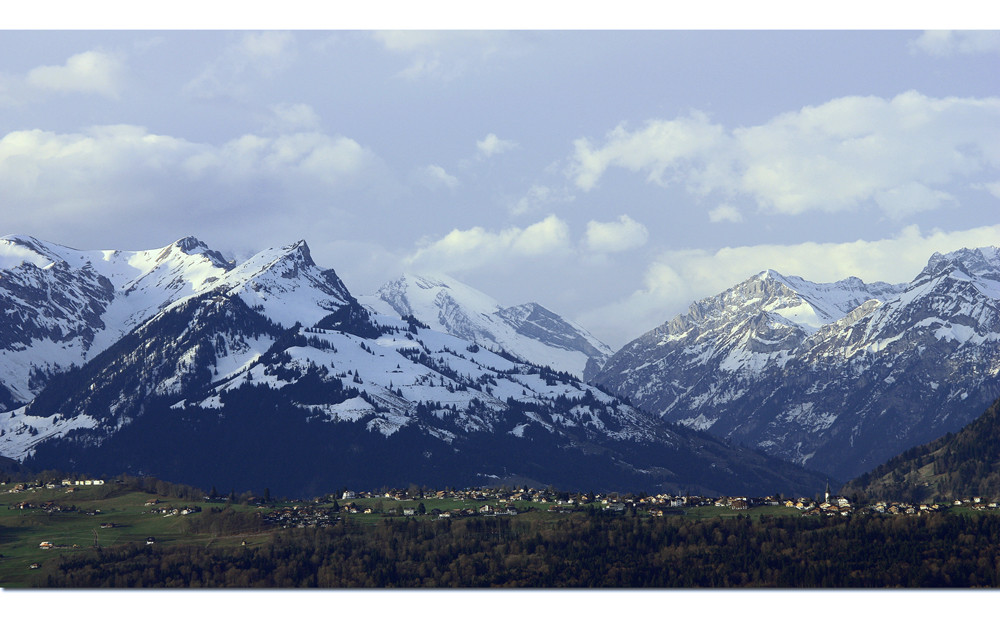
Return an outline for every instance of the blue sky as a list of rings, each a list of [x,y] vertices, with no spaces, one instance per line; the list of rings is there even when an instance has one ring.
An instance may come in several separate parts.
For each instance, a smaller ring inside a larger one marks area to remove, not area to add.
[[[192,234],[234,258],[306,238],[319,265],[335,268],[355,293],[364,294],[403,271],[443,271],[509,304],[534,300],[579,323],[616,348],[686,309],[689,304],[767,268],[824,282],[856,274],[866,280],[909,281],[933,252],[1000,243],[1000,31],[821,30],[344,30],[330,19],[302,24],[319,30],[142,30],[118,23],[116,30],[0,31],[0,234],[29,234],[82,249],[158,247]]]

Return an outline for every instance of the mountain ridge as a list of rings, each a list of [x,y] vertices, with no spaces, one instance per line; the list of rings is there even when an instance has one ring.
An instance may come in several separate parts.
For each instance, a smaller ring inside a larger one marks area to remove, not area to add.
[[[490,348],[501,348],[511,354],[588,379],[613,351],[580,326],[565,319],[537,303],[532,302],[506,307],[487,295],[448,276],[407,273],[385,284],[375,294],[362,297],[362,302],[387,313],[403,316],[410,315],[431,326]]]
[[[82,273],[85,266],[104,273],[114,292],[101,317],[109,323],[94,336],[114,341],[39,380],[30,399],[0,413],[0,454],[17,456],[27,467],[149,474],[204,485],[257,483],[292,494],[332,484],[366,485],[413,482],[441,485],[473,485],[486,479],[528,477],[567,487],[686,488],[712,492],[806,490],[822,483],[816,474],[668,423],[561,371],[433,329],[416,318],[372,313],[354,297],[333,270],[316,266],[304,241],[262,251],[240,264],[221,263],[200,241],[187,237],[161,249],[142,252],[62,252],[75,261],[67,273]],[[510,319],[546,331],[545,321],[555,319],[535,306],[524,306]],[[40,355],[52,343],[47,336],[33,341]],[[18,351],[3,349],[0,359],[17,357]]]
[[[625,345],[608,362],[594,381],[671,420],[712,432],[844,479],[854,477],[901,451],[965,424],[998,395],[995,377],[1000,368],[1000,254],[994,247],[937,255],[909,284],[864,284],[856,279],[821,285],[765,271],[716,296],[693,303],[690,310]],[[813,292],[802,295],[786,285],[804,281]],[[823,304],[825,317],[817,322]]]

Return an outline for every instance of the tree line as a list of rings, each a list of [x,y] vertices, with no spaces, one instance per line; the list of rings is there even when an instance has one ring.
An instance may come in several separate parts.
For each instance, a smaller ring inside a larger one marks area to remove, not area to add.
[[[659,518],[609,514],[596,510],[553,520],[516,518],[424,519],[387,519],[372,525],[345,519],[330,527],[276,530],[260,546],[128,546],[64,555],[38,575],[34,584],[41,587],[432,588],[497,587],[544,588],[680,588],[735,587],[793,588],[996,587],[1000,584],[1000,518],[989,515],[932,514],[919,517],[854,516],[847,518],[810,518],[791,516],[736,517],[693,520],[678,516]],[[261,531],[259,521],[221,512],[205,515],[206,522],[192,525],[221,533]]]

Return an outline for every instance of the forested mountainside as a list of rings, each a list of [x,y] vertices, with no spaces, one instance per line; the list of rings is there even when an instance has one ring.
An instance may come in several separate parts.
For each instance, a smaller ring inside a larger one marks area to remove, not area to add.
[[[1000,400],[997,400],[978,418],[956,433],[950,433],[932,442],[910,449],[846,484],[843,492],[862,496],[912,501],[944,501],[971,497],[1000,498]]]

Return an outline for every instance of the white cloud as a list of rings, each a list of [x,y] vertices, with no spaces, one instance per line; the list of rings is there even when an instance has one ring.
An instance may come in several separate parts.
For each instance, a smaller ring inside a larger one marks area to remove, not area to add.
[[[122,80],[124,72],[124,61],[117,55],[99,51],[87,51],[70,57],[63,66],[43,66],[30,70],[25,81],[29,86],[41,90],[62,93],[92,93],[115,99],[119,97],[122,86]]]
[[[704,158],[715,146],[725,139],[724,130],[721,126],[711,124],[706,115],[700,112],[694,112],[690,116],[668,121],[650,121],[643,129],[631,133],[621,124],[608,134],[602,147],[594,148],[588,139],[582,138],[574,141],[575,152],[571,172],[578,187],[585,190],[593,189],[602,175],[611,167],[621,167],[634,172],[642,170],[648,172],[648,180],[666,184],[671,180],[663,177],[666,172],[676,167],[686,167],[690,161]]]
[[[508,205],[510,213],[514,215],[520,215],[539,210],[548,204],[572,202],[575,198],[573,194],[564,189],[554,188],[548,186],[535,184],[531,186],[525,195]]]
[[[900,283],[911,281],[921,270],[934,252],[947,252],[966,247],[979,247],[1000,244],[1000,224],[960,231],[945,232],[938,229],[922,234],[917,226],[907,226],[894,238],[843,243],[819,243],[809,242],[785,245],[759,245],[722,248],[714,252],[702,250],[681,250],[665,252],[647,267],[642,288],[623,299],[589,311],[576,319],[582,323],[605,325],[608,340],[624,342],[641,334],[635,330],[649,330],[686,311],[691,302],[715,295],[768,268],[787,275],[797,275],[816,282],[833,282],[855,275],[867,282],[882,281]]]
[[[396,75],[407,80],[428,78],[447,81],[457,78],[495,58],[521,54],[524,47],[523,37],[516,32],[496,30],[462,31],[446,30],[429,31],[422,30],[405,30],[401,31],[377,31],[371,34],[387,51],[408,57],[410,64]]]
[[[4,186],[5,224],[13,230],[37,230],[42,237],[50,230],[91,231],[105,226],[153,230],[170,223],[192,226],[191,209],[199,209],[198,226],[233,226],[237,221],[263,228],[271,227],[275,218],[293,219],[291,215],[311,208],[313,213],[328,210],[331,198],[347,191],[382,185],[384,170],[377,155],[350,138],[316,133],[300,133],[267,137],[247,135],[219,145],[194,142],[175,137],[150,133],[145,128],[126,125],[92,127],[82,132],[66,134],[38,130],[13,132],[0,137],[0,186]]]
[[[727,222],[734,223],[739,223],[743,221],[743,215],[737,208],[729,204],[721,204],[715,208],[708,212],[709,220],[713,223]]]
[[[911,52],[928,54],[934,56],[944,57],[959,54],[971,54],[1000,53],[1000,31],[985,31],[963,30],[956,31],[946,30],[936,30],[934,31],[926,31],[909,44]]]
[[[257,33],[246,33],[234,48],[240,51],[242,56],[254,63],[263,63],[262,70],[267,71],[284,65],[291,57],[294,40],[292,33],[288,32],[265,31]]]
[[[184,91],[201,98],[231,97],[239,99],[245,96],[247,89],[246,82],[255,79],[269,79],[289,66],[296,56],[296,38],[292,32],[267,31],[259,33],[242,33],[238,39],[226,47],[218,57],[206,65],[202,71],[184,87]]]
[[[626,251],[644,245],[648,239],[648,230],[644,225],[632,219],[627,215],[623,215],[615,222],[602,222],[592,221],[588,222],[584,243],[589,250],[600,253],[610,253]]]
[[[498,138],[494,133],[490,133],[482,140],[477,140],[476,145],[481,156],[488,157],[511,150],[517,146],[516,142],[509,140],[503,140]]]
[[[789,275],[798,275],[816,282],[831,282],[855,275],[868,282],[881,281],[896,283],[910,281],[925,265],[931,254],[964,248],[1000,244],[1000,225],[983,227],[963,231],[947,232],[935,230],[923,235],[916,225],[903,228],[897,237],[872,241],[861,240],[845,243],[821,243],[809,242],[787,245],[762,245],[723,248],[715,252],[695,251],[667,252],[658,261],[678,270],[698,297],[715,294],[760,271],[770,268]]]
[[[700,197],[717,191],[730,200],[742,195],[751,199],[765,212],[791,214],[819,211],[836,212],[874,205],[896,219],[951,202],[946,185],[976,181],[983,173],[993,175],[1000,166],[1000,98],[932,98],[910,91],[887,100],[877,97],[845,97],[777,116],[763,125],[728,130],[697,112],[675,120],[655,120],[633,133],[620,126],[608,134],[600,147],[584,138],[577,140],[569,171],[580,189],[591,190],[611,167],[646,173],[648,181],[665,185],[677,183]]]
[[[371,35],[388,50],[395,52],[415,52],[435,48],[442,45],[446,39],[447,33],[443,31],[419,30],[397,30],[393,31],[376,31]]]
[[[267,129],[272,132],[285,133],[292,131],[308,130],[310,131],[320,129],[320,120],[318,115],[310,105],[302,103],[293,104],[289,103],[280,103],[269,106],[272,116],[266,123]]]
[[[875,194],[874,200],[883,211],[893,219],[901,219],[906,215],[917,212],[935,210],[946,204],[956,204],[957,202],[954,197],[945,192],[931,189],[919,182],[910,182]]]
[[[0,105],[16,106],[35,102],[52,95],[83,94],[97,95],[113,99],[119,98],[125,86],[126,66],[125,57],[121,54],[95,50],[74,54],[62,65],[49,65],[36,67],[24,75],[0,75]]]
[[[556,216],[552,215],[525,228],[511,227],[494,233],[479,226],[464,230],[455,229],[436,241],[424,240],[421,247],[403,261],[411,268],[449,273],[468,271],[487,265],[513,259],[535,258],[544,255],[564,253],[570,250],[568,225]]]
[[[450,189],[454,189],[459,186],[460,182],[455,176],[448,174],[446,170],[441,166],[432,164],[419,169],[415,174],[415,179],[429,189],[435,189],[439,187],[444,187]]]
[[[219,174],[221,178],[238,179],[262,176],[267,179],[293,181],[304,179],[325,185],[343,185],[364,174],[365,170],[377,164],[377,157],[369,150],[352,139],[342,136],[332,136],[315,132],[303,132],[270,138],[253,135],[246,135],[228,142],[217,148],[204,148],[200,154],[182,162],[185,169],[201,177],[212,174]]]
[[[530,256],[535,256],[567,249],[569,242],[568,225],[562,220],[554,216],[550,216],[541,221],[529,226],[513,238],[511,246],[515,253]]]

